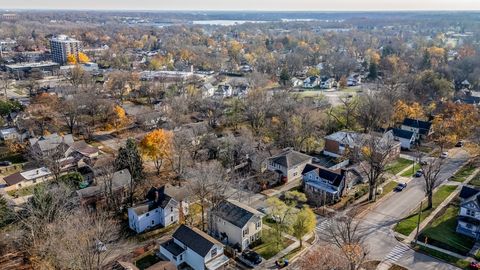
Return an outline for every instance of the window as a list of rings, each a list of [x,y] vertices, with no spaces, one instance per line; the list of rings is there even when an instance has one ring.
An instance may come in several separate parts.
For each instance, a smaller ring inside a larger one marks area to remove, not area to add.
[[[180,258],[179,256],[180,260],[183,260],[183,254],[180,254]]]
[[[149,217],[149,213],[146,213],[146,217]]]
[[[211,257],[213,257],[217,255],[217,249],[215,246],[211,251]]]
[[[474,217],[475,215],[475,211],[468,209],[466,211],[466,215]]]
[[[468,229],[472,229],[472,224],[468,223],[466,223],[466,226]]]
[[[154,225],[154,220],[153,221],[152,219],[151,224]]]
[[[243,237],[247,235],[248,235],[249,231],[249,230],[247,227],[243,232]]]
[[[256,229],[259,229],[261,226],[261,221],[258,221],[256,224]]]
[[[173,207],[171,207],[171,212],[173,212]]]
[[[171,220],[173,223],[173,216],[171,216]]]

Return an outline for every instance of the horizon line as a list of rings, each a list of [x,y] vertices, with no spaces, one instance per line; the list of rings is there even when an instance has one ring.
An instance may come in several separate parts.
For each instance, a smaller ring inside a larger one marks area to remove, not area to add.
[[[140,12],[247,12],[251,13],[260,12],[274,12],[287,13],[291,12],[312,13],[362,13],[369,12],[373,13],[388,12],[430,12],[453,13],[480,13],[480,9],[467,10],[463,9],[456,10],[448,9],[394,9],[377,9],[355,10],[278,10],[256,9],[249,9],[245,10],[235,9],[226,9],[222,10],[210,9],[194,9],[190,10],[186,9],[171,10],[155,9],[124,9],[120,8],[116,9],[100,9],[58,8],[11,8],[7,9],[0,9],[2,11],[98,11],[102,12],[107,11],[123,11],[127,12],[131,11]]]

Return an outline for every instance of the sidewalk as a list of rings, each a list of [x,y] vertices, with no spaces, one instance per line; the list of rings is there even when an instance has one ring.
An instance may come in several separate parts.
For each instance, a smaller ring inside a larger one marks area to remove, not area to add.
[[[419,232],[423,230],[432,220],[436,215],[456,197],[464,185],[470,181],[473,177],[475,177],[480,170],[479,168],[475,169],[470,176],[466,178],[464,182],[460,183],[447,181],[446,184],[451,185],[457,185],[457,186],[456,190],[449,195],[441,204],[437,206],[433,212],[421,222],[418,230]],[[416,233],[417,229],[413,230],[410,234],[403,242],[408,244],[412,242],[415,238]],[[434,190],[437,190],[441,185]]]

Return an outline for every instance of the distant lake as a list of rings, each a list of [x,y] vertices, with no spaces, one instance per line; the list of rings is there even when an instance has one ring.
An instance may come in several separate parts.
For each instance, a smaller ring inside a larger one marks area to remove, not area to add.
[[[200,20],[196,21],[192,21],[193,24],[200,25],[213,25],[230,26],[242,24],[247,23],[265,23],[268,21],[263,21],[245,20]]]

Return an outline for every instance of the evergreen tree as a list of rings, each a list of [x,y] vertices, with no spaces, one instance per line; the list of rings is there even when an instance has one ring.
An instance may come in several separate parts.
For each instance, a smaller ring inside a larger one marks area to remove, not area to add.
[[[0,227],[2,227],[10,223],[14,220],[14,213],[12,209],[8,204],[7,200],[0,194]]]
[[[371,62],[369,66],[369,73],[368,77],[369,79],[373,79],[373,80],[377,78],[378,76],[378,68],[376,63],[372,62]]]
[[[143,176],[143,163],[140,152],[139,152],[136,141],[132,138],[129,138],[126,143],[126,146],[119,149],[118,155],[115,161],[115,166],[116,170],[128,169],[132,177],[132,180],[130,184],[130,197],[129,199],[130,205],[133,205],[133,198],[135,183],[141,180]]]
[[[290,79],[290,75],[287,69],[285,68],[283,68],[280,75],[280,82],[283,86],[287,86],[286,85]]]

